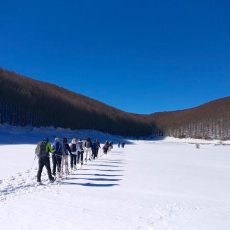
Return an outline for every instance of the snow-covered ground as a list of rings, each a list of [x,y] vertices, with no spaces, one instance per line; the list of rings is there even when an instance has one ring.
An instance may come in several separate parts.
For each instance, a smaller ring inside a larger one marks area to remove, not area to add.
[[[230,230],[230,147],[212,144],[201,145],[200,149],[196,149],[195,145],[173,139],[154,141],[135,141],[124,149],[114,148],[107,156],[103,156],[85,166],[75,174],[71,175],[60,183],[47,184],[47,176],[43,175],[42,179],[45,184],[44,186],[36,186],[36,161],[33,166],[34,151],[35,145],[31,144],[15,145],[0,145],[0,223],[1,229],[29,229],[47,229],[51,230],[68,229],[99,230],[118,229],[135,230],[139,229],[166,230]]]

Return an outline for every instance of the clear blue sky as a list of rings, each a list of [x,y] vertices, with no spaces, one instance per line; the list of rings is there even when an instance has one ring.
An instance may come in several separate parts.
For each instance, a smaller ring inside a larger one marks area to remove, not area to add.
[[[45,0],[34,1],[28,0],[9,0],[1,2],[0,13],[0,66],[31,77],[37,79],[57,84],[71,90],[94,98],[129,112],[144,113],[189,108],[211,100],[230,95],[230,1],[214,0],[138,0],[57,0],[53,1]]]

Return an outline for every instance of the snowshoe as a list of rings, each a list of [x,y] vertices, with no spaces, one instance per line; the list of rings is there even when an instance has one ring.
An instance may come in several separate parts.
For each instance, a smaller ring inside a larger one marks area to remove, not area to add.
[[[36,186],[43,186],[44,184],[42,182],[38,182],[37,181]]]
[[[54,183],[56,179],[57,178],[51,178],[53,179],[49,180],[49,183]]]

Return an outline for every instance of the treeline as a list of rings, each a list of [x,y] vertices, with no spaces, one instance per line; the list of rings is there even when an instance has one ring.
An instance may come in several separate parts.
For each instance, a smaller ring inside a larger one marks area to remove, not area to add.
[[[211,102],[195,108],[180,111],[156,113],[149,115],[139,115],[125,112],[100,102],[64,89],[55,85],[34,80],[0,68],[0,123],[6,123],[18,126],[23,126],[30,125],[35,127],[48,126],[76,129],[92,129],[117,135],[138,137],[143,136],[171,136],[181,138],[191,137],[191,138],[214,139],[230,139],[230,97],[228,97]]]
[[[171,136],[181,138],[188,138],[211,139],[220,139],[225,140],[230,139],[230,97],[226,97],[224,98],[210,102],[201,106],[191,109],[184,110],[180,111],[170,112],[156,113],[151,115],[152,122],[153,122],[163,131],[165,136]]]
[[[35,127],[48,126],[76,129],[93,129],[114,134],[126,136],[146,136],[151,135],[152,127],[149,120],[148,120],[143,116],[127,113],[104,104],[84,96],[77,94],[54,85],[34,80],[0,68],[0,123],[6,123],[23,126],[30,125]]]

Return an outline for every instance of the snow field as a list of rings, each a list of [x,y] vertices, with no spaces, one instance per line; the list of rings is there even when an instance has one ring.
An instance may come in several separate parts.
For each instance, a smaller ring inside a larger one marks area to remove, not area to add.
[[[70,175],[60,183],[48,184],[46,172],[42,177],[45,186],[36,186],[36,161],[32,170],[30,171],[33,160],[34,145],[4,145],[0,146],[1,159],[0,164],[0,226],[4,226],[4,229],[66,229],[107,229],[174,230],[230,230],[230,182],[230,146],[201,145],[201,149],[196,149],[195,145],[169,140],[160,141],[135,141],[133,145],[129,145],[124,149],[114,148],[109,154],[89,163],[79,170],[74,175]]]

